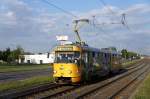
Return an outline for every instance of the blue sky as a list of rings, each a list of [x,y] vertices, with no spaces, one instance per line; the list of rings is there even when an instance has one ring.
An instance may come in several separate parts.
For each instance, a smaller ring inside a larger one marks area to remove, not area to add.
[[[88,11],[92,9],[100,8],[104,6],[100,1],[101,0],[47,0],[50,2],[60,7],[69,11]],[[104,0],[106,4],[107,3],[109,5],[111,5],[116,6],[122,9],[126,9],[125,8],[135,4],[140,4],[144,3],[149,4],[150,2],[149,0]],[[36,7],[41,7],[49,9],[50,12],[60,12],[59,10],[54,8],[55,7],[52,7],[47,4],[46,4],[41,0],[22,0],[25,2],[29,4],[33,7],[33,6]]]
[[[150,54],[150,29],[149,31],[150,25],[150,0],[104,0],[108,7],[114,11],[116,15],[114,15],[110,12],[108,8],[103,5],[99,0],[46,0],[72,13],[80,18],[87,18],[93,21],[91,16],[96,16],[96,20],[98,20],[94,22],[98,24],[106,23],[97,27],[98,28],[85,24],[80,31],[81,38],[92,46],[100,48],[105,47],[114,46],[119,49],[126,48],[132,51],[135,51],[144,54]],[[72,23],[73,19],[77,19],[45,3],[41,0],[1,0],[0,9],[0,49],[4,49],[8,47],[14,48],[18,45],[21,45],[26,51],[35,52],[35,53],[40,52],[47,52],[51,50],[57,43],[55,36],[58,35],[68,35],[71,41],[75,40],[74,34],[72,28]],[[113,25],[109,23],[116,22],[120,22],[122,13],[126,13],[126,20],[128,24],[131,29],[130,31],[124,26],[120,24],[115,24]]]

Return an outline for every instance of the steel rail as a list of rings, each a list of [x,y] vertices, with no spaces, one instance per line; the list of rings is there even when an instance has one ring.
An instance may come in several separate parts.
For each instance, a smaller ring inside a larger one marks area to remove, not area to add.
[[[118,91],[125,89],[122,87],[126,87],[129,83],[130,84],[140,76],[146,71],[149,69],[149,68],[150,67],[145,65],[145,68],[140,68],[136,70],[132,73],[131,74],[120,79],[115,82],[113,82],[108,85],[103,87],[104,88],[99,89],[92,93],[91,94],[91,95],[85,95],[84,97],[88,98],[86,97],[89,96],[90,99],[91,97],[94,98],[100,97],[101,98],[113,99],[113,96],[118,93]],[[94,94],[95,93],[97,94]]]
[[[126,84],[127,85],[121,86],[123,87],[117,90],[119,91],[117,91],[110,96],[110,99],[115,99],[115,97],[119,94],[129,86],[135,82],[136,80],[137,82],[137,79],[146,74],[149,73],[149,66],[147,66],[147,69],[146,67],[144,71],[143,71],[138,75]]]
[[[53,94],[47,93],[49,94],[41,95],[42,96],[38,95],[43,92],[47,92],[46,91],[56,89],[62,86],[63,85],[58,85],[53,83],[49,83],[51,84],[41,85],[37,87],[30,88],[25,90],[19,91],[14,90],[13,92],[8,93],[1,95],[0,94],[0,99],[4,99],[17,98],[26,97],[30,97],[34,98],[32,96],[33,96],[35,97],[37,94],[38,98],[39,99],[43,99],[53,97],[58,95],[58,96],[62,94],[63,93],[67,93],[67,91],[71,91],[77,88],[79,88],[79,86],[77,87],[69,86],[68,88],[67,86],[63,89],[60,90],[62,91],[53,92]],[[142,64],[141,60],[140,62],[137,63],[139,64],[135,64],[130,68],[126,68],[129,70],[136,68],[137,66]],[[101,85],[104,86],[104,84]]]
[[[1,96],[0,94],[0,99],[7,99],[18,98],[33,94],[46,90],[50,89],[61,86],[59,85],[57,85],[53,83],[48,83],[50,84],[46,84],[32,87],[32,88],[21,90],[11,90],[11,92],[7,92],[2,94]]]
[[[73,92],[70,92],[70,93],[62,96],[60,97],[66,99],[66,97],[69,98],[67,97],[75,99],[74,98],[80,99],[81,98],[82,98],[87,95],[93,92],[94,91],[95,91],[112,83],[118,80],[131,74],[136,71],[137,71],[142,68],[144,64],[141,66],[136,67],[138,68],[131,69],[131,70],[127,72],[114,77],[103,81],[101,81],[95,84],[87,86],[84,86],[86,87],[82,89],[78,88],[80,89]]]

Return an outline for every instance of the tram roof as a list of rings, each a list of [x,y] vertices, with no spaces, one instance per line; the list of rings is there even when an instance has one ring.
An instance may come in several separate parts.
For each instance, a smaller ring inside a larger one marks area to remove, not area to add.
[[[64,46],[77,46],[82,48],[83,50],[96,52],[109,53],[116,54],[120,54],[116,49],[108,48],[100,48],[102,49],[98,48],[91,47],[87,45],[85,45],[71,44],[67,44],[63,45],[59,45],[59,47]]]
[[[80,46],[85,50],[97,52],[100,52],[100,49],[92,47],[86,46]]]

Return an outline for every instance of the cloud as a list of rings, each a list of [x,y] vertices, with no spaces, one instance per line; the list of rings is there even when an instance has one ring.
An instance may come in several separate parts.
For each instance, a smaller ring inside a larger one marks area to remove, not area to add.
[[[0,48],[13,47],[13,48],[17,46],[18,45],[20,45],[28,51],[39,52],[45,52],[50,50],[57,42],[55,38],[55,36],[60,34],[69,35],[70,39],[71,40],[75,40],[75,35],[72,30],[72,22],[74,18],[72,18],[72,16],[67,15],[63,13],[50,13],[49,11],[41,9],[41,10],[35,8],[29,5],[28,4],[28,3],[21,0],[3,0],[1,4],[0,5],[0,36]],[[128,48],[127,49],[144,53],[149,54],[150,52],[143,50],[140,49],[143,48],[147,48],[147,45],[150,45],[149,36],[150,38],[150,33],[148,25],[150,22],[149,16],[150,8],[148,4],[136,4],[124,9],[124,10],[114,6],[109,6],[113,11],[116,15],[112,14],[106,7],[98,9],[91,9],[90,11],[84,12],[72,12],[75,14],[79,16],[79,18],[89,18],[92,24],[93,16],[97,19],[96,23],[106,23],[108,24],[103,25],[99,25],[96,27],[86,24],[80,29],[80,34],[82,39],[86,41],[90,45],[94,47],[99,47],[99,48],[111,46],[115,46],[120,49],[124,48]],[[131,28],[131,32],[127,28],[120,24],[110,24],[108,23],[114,22],[120,22],[121,20],[121,15],[122,13],[126,13],[126,19],[130,28]],[[70,25],[65,25],[68,24]]]
[[[133,15],[134,14],[138,14],[141,13],[139,14],[146,13],[150,12],[150,8],[149,4],[135,4],[135,5],[130,7],[123,12]]]
[[[150,43],[149,39],[150,37],[150,31],[148,26],[150,23],[149,14],[150,16],[150,6],[147,4],[136,4],[132,6],[131,6],[126,9],[123,10],[116,7],[110,7],[115,9],[112,10],[114,11],[116,15],[107,12],[111,12],[106,9],[103,11],[104,9],[95,9],[88,12],[84,15],[82,12],[82,16],[86,18],[87,17],[92,17],[93,15],[96,16],[96,22],[99,23],[105,23],[107,24],[102,24],[96,27],[99,27],[99,29],[96,29],[94,34],[96,35],[88,37],[90,36],[83,35],[87,38],[84,38],[95,46],[102,47],[115,46],[122,49],[122,48],[126,48],[130,50],[139,52],[141,53],[150,54],[150,50],[149,52],[142,50],[141,52],[141,48],[143,48],[147,47]],[[126,14],[126,20],[130,29],[130,31],[127,27],[120,24],[110,24],[111,22],[118,23],[121,21],[121,14],[124,13]],[[97,44],[95,43],[95,40],[100,43]],[[90,40],[87,39],[91,38],[90,39]],[[91,19],[92,21],[92,18]]]
[[[49,48],[48,43],[50,46],[49,39],[52,39],[48,33],[54,25],[57,20],[57,19],[54,15],[48,14],[47,14],[44,12],[39,13],[35,13],[36,11],[25,3],[25,2],[18,0],[13,0],[13,3],[12,0],[5,0],[1,5],[4,7],[0,8],[0,30],[0,41],[1,48],[11,47],[15,47],[17,45],[22,45],[26,50],[33,51],[43,51],[41,50],[46,48],[43,47],[46,46],[48,52]],[[47,50],[43,50],[45,51]]]

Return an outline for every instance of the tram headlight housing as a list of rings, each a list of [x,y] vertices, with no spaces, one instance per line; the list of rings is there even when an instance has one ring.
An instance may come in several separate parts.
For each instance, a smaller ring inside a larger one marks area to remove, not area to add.
[[[52,72],[55,74],[58,72],[55,70]]]

